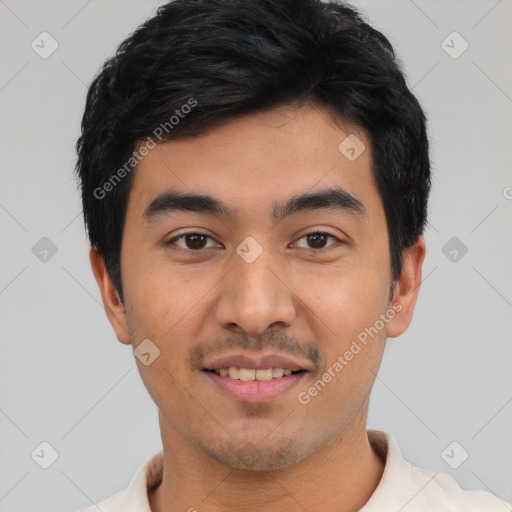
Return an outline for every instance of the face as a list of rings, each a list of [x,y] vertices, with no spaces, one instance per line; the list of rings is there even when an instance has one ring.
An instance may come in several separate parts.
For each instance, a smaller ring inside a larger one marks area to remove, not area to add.
[[[325,110],[310,106],[299,109],[282,108],[246,116],[201,136],[167,142],[151,150],[134,171],[123,236],[121,263],[126,312],[109,294],[102,262],[92,254],[91,261],[119,341],[138,347],[145,339],[149,361],[159,352],[159,356],[147,366],[137,359],[143,382],[159,409],[162,428],[184,445],[231,467],[264,469],[281,467],[299,462],[321,450],[350,429],[365,428],[369,394],[382,357],[386,336],[398,336],[409,324],[421,275],[422,241],[405,257],[403,280],[392,283],[386,218],[371,170],[372,155],[369,140],[359,129],[334,122]],[[341,152],[338,146],[351,133],[367,148],[354,160],[351,150]],[[395,294],[390,302],[390,287]]]

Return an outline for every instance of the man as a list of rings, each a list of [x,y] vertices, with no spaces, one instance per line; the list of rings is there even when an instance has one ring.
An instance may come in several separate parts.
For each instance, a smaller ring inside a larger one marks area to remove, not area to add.
[[[158,407],[163,449],[140,468],[129,488],[88,509],[106,512],[265,511],[503,511],[504,503],[484,491],[463,491],[449,475],[415,468],[404,460],[392,435],[366,428],[370,394],[388,337],[397,337],[409,327],[421,282],[430,170],[424,113],[406,85],[387,38],[367,25],[351,6],[312,0],[177,0],[163,6],[119,47],[116,56],[106,62],[90,87],[77,150],[85,220],[91,244],[90,259],[107,314],[119,342],[132,345],[143,382]]]

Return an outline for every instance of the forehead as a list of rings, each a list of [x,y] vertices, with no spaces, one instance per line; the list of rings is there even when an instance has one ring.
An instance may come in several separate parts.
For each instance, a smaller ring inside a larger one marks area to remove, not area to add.
[[[135,170],[129,201],[128,212],[136,209],[139,218],[154,199],[169,190],[178,190],[183,193],[213,196],[229,206],[234,213],[261,215],[264,210],[273,215],[276,204],[281,204],[292,196],[335,187],[340,188],[358,199],[368,210],[372,202],[379,201],[373,177],[370,143],[361,129],[334,121],[324,109],[309,106],[297,109],[283,107],[242,117],[210,131],[203,135],[174,140],[159,144],[144,157]]]

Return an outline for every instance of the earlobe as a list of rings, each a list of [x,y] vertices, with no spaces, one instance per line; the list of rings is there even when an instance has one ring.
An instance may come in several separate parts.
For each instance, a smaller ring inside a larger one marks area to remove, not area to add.
[[[401,275],[394,285],[393,297],[391,301],[391,305],[396,313],[393,319],[388,323],[387,336],[391,338],[399,336],[407,329],[411,322],[421,283],[422,275],[422,267],[426,251],[426,245],[423,237],[419,237],[417,241],[410,247],[404,250],[403,255],[403,262]]]
[[[124,344],[131,344],[127,322],[125,308],[120,299],[119,294],[112,282],[107,270],[104,260],[100,253],[96,249],[91,248],[89,254],[90,261],[92,270],[100,291],[105,312],[116,334],[117,339]]]

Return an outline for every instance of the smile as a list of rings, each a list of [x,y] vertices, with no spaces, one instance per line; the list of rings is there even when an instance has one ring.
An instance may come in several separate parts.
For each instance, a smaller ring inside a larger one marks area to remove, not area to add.
[[[233,399],[244,402],[263,402],[276,399],[297,385],[308,372],[304,370],[293,371],[290,369],[276,368],[258,369],[252,369],[232,367],[213,370],[204,370],[203,372],[219,391]]]
[[[229,368],[225,368],[214,370],[216,374],[224,377],[228,377],[232,379],[246,381],[252,381],[256,380],[261,381],[265,381],[290,375],[298,372],[293,372],[289,369],[278,368],[258,369],[252,369],[231,367]]]

